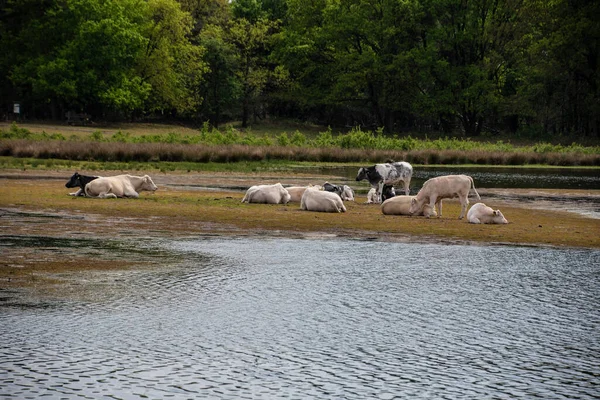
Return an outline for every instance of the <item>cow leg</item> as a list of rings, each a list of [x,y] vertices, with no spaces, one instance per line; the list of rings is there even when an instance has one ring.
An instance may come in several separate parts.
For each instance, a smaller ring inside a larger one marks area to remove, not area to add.
[[[124,194],[124,197],[131,198],[139,198],[139,194],[137,192],[133,191],[129,192],[125,192]]]
[[[410,191],[409,184],[410,186],[410,181],[406,182],[407,181],[403,181],[404,185],[405,196],[406,195],[410,195]]]
[[[474,224],[481,224],[481,221],[477,218],[473,217],[469,222],[473,223]]]
[[[82,189],[79,189],[77,192],[69,193],[70,196],[80,196],[82,192]]]
[[[376,196],[378,204],[381,204],[383,201],[383,197],[382,199],[383,193],[383,188],[384,184],[382,180],[378,185],[377,187],[377,191]]]
[[[439,201],[438,202],[437,197],[431,197],[430,199],[429,206],[430,206],[432,210],[438,209],[438,217],[441,216],[441,201]]]
[[[438,213],[438,217],[441,217],[442,215],[442,199],[440,199],[436,202],[436,206]]]

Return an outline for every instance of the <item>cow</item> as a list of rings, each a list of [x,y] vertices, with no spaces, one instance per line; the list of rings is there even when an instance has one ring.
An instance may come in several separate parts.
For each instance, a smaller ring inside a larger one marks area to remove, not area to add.
[[[393,186],[389,185],[384,185],[383,189],[382,196],[383,201],[385,201],[395,196],[396,196]],[[366,203],[369,204],[375,203],[379,204],[380,202],[377,197],[377,192],[375,188],[371,188],[368,192],[367,195],[367,199]]]
[[[465,216],[469,202],[468,198],[469,192],[472,186],[478,199],[481,199],[475,188],[472,177],[465,175],[446,175],[429,179],[423,185],[421,189],[415,197],[411,201],[410,212],[415,213],[422,209],[427,202],[432,208],[437,205],[437,211],[438,217],[442,217],[442,199],[449,198],[459,198],[461,205],[461,212],[459,218],[460,220]]]
[[[338,194],[343,201],[354,201],[354,191],[347,185],[338,185],[330,184],[329,182],[325,182],[322,188],[326,191]]]
[[[269,185],[256,185],[249,188],[241,202],[249,203],[278,204],[287,204],[290,200],[291,197],[289,192],[280,183]]]
[[[410,182],[412,178],[413,170],[412,166],[406,162],[396,162],[390,163],[376,164],[370,167],[363,167],[359,169],[356,177],[356,181],[367,179],[372,187],[377,189],[378,204],[382,202],[382,194],[384,185],[389,185],[393,186],[402,181],[403,183],[405,195],[410,195]]]
[[[324,212],[345,212],[347,211],[340,196],[335,193],[317,190],[313,188],[308,188],[304,193],[301,200],[301,210]]]
[[[309,187],[313,187],[319,190],[323,190],[323,187],[319,185],[312,186],[314,185],[309,185],[307,186],[296,186],[286,187],[286,189],[290,195],[290,198],[289,202],[300,202],[305,190]]]
[[[81,175],[76,171],[65,185],[68,188],[72,188],[79,187],[79,190],[77,192],[69,193],[70,196],[85,196],[85,185],[93,180],[97,179],[99,176],[89,176]]]
[[[415,215],[419,216],[423,215],[428,218],[437,215],[435,209],[428,204],[424,204],[422,209],[414,213],[410,213],[410,207],[412,199],[416,196],[395,196],[384,201],[381,206],[381,210],[384,215]]]
[[[372,188],[368,191],[367,196],[367,200],[366,202],[367,204],[378,203],[377,197],[377,193],[375,188]]]
[[[384,185],[382,191],[382,200],[383,202],[386,201],[386,200],[396,196],[396,194],[393,186],[391,185]]]
[[[154,192],[158,189],[152,180],[149,175],[139,176],[127,175],[121,175],[106,177],[100,177],[88,183],[85,187],[85,193],[87,197],[102,198],[138,198],[141,191],[150,191]]]
[[[469,223],[478,224],[508,224],[508,222],[500,210],[494,210],[490,207],[486,206],[485,204],[480,202],[473,205],[469,210],[467,214],[467,219]]]

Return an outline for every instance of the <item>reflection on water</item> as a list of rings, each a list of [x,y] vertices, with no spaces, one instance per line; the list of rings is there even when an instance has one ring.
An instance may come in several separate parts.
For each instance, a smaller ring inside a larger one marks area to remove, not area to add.
[[[53,398],[292,398],[355,399],[403,397],[470,399],[495,398],[596,398],[600,384],[600,251],[588,250],[567,250],[509,247],[390,243],[366,241],[275,239],[207,239],[146,244],[171,254],[172,262],[159,270],[133,271],[119,275],[122,283],[112,297],[95,302],[63,302],[47,308],[0,307],[0,393],[16,398],[49,396]]]

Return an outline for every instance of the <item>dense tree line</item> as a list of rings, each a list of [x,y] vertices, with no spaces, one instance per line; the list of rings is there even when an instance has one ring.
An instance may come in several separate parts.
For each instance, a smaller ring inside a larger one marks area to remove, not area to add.
[[[574,135],[598,138],[600,109],[600,2],[579,0],[145,0],[4,0],[0,6],[0,83],[2,113],[10,115],[14,101],[19,101],[26,117],[61,119],[66,111],[87,112],[97,119],[176,118],[218,124],[239,118],[245,127],[254,120],[274,116],[291,118],[337,127],[381,128],[385,133],[442,131],[476,136],[486,132],[511,132],[526,135]]]

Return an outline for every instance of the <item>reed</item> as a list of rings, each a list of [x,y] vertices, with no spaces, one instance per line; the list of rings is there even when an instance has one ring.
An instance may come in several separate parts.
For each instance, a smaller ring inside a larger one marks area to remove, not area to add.
[[[238,131],[230,127],[223,131],[204,127],[195,135],[170,132],[162,135],[133,135],[119,131],[107,137],[97,130],[84,140],[77,138],[68,139],[59,134],[33,133],[14,124],[7,130],[0,130],[0,155],[21,158],[56,159],[82,161],[125,162],[217,162],[270,161],[274,160],[347,163],[369,163],[390,160],[404,160],[416,164],[428,165],[432,164],[525,165],[537,164],[559,166],[600,166],[600,146],[584,146],[574,143],[570,145],[539,143],[527,146],[517,146],[503,141],[491,142],[478,142],[459,138],[416,139],[409,136],[404,138],[384,136],[381,132],[364,131],[356,128],[345,134],[334,135],[329,129],[311,138],[297,131],[290,137],[285,131],[275,138]]]

